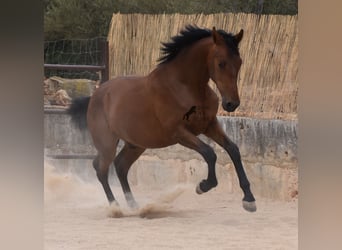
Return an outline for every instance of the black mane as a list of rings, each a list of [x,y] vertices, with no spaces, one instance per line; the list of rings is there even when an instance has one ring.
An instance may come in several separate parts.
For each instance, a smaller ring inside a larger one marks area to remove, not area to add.
[[[174,59],[182,49],[191,45],[197,41],[204,38],[208,37],[212,35],[212,31],[208,29],[203,29],[190,25],[186,25],[185,29],[181,30],[179,35],[174,36],[171,38],[172,42],[162,43],[163,47],[161,48],[162,56],[158,60],[159,64],[167,63]],[[227,33],[223,30],[216,30],[224,39],[228,48],[230,49],[232,53],[239,55],[238,44],[235,38],[231,33]]]

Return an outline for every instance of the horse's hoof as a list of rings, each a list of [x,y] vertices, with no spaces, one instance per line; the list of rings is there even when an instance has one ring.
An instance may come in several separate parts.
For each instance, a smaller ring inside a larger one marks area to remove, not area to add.
[[[122,212],[120,207],[118,203],[116,202],[111,202],[109,207],[108,210],[108,217],[115,218],[120,218],[124,216],[123,212]]]
[[[255,201],[250,202],[246,201],[242,201],[243,208],[248,211],[251,212],[255,212],[257,210]]]
[[[115,200],[111,200],[113,201],[109,201],[109,205],[111,206],[115,206],[120,207],[119,203]]]
[[[139,208],[139,205],[134,201],[129,201],[128,204],[130,208],[135,210]]]
[[[208,180],[203,180],[197,185],[196,189],[196,193],[199,194],[201,194],[207,192],[213,188],[217,186],[217,181],[212,183],[207,181]]]
[[[196,193],[199,194],[205,193],[201,190],[200,185],[199,183],[196,188]]]

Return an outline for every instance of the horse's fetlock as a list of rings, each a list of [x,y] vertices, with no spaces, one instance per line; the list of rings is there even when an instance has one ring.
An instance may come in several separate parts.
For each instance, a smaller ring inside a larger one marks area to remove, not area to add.
[[[217,186],[218,184],[217,180],[202,180],[199,184],[198,186],[201,191],[203,192],[207,192],[211,189]]]
[[[216,187],[218,185],[218,181],[216,180],[212,180],[214,181],[211,181],[212,188]]]

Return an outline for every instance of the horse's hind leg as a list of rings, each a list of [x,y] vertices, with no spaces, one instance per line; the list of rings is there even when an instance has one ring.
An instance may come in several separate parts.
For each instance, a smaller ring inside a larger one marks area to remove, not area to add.
[[[101,96],[102,91],[98,92],[96,91],[90,100],[87,115],[87,122],[88,128],[92,138],[94,145],[98,152],[98,156],[94,159],[93,164],[98,179],[102,185],[106,195],[109,203],[116,202],[108,182],[108,174],[110,165],[114,158],[115,158],[117,145],[119,138],[110,128],[108,121],[108,116],[104,113],[105,111],[104,107],[105,101],[109,98],[104,98],[107,96]]]
[[[108,181],[108,177],[109,167],[111,162],[100,154],[99,153],[93,161],[93,166],[96,171],[97,177],[100,182],[102,185],[109,203],[116,202],[113,194],[109,185]]]
[[[134,163],[145,150],[144,148],[141,148],[133,145],[126,142],[123,148],[115,159],[114,162],[115,168],[123,190],[126,199],[129,206],[133,208],[137,208],[137,204],[132,194],[127,178],[128,172],[133,163]]]
[[[101,146],[97,143],[98,154],[94,160],[93,161],[93,166],[96,171],[97,177],[100,182],[102,185],[106,195],[109,202],[110,203],[114,202],[117,203],[112,192],[108,182],[108,174],[110,165],[114,158],[116,153],[116,148],[118,140],[117,138],[115,141],[113,137],[111,141],[110,140],[110,144],[101,144],[102,146]]]

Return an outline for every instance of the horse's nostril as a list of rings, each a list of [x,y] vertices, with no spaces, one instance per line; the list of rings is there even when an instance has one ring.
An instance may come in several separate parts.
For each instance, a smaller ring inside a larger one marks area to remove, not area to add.
[[[227,102],[225,103],[224,103],[223,107],[226,111],[231,112],[235,110],[239,105],[238,101],[237,103],[233,102]]]

